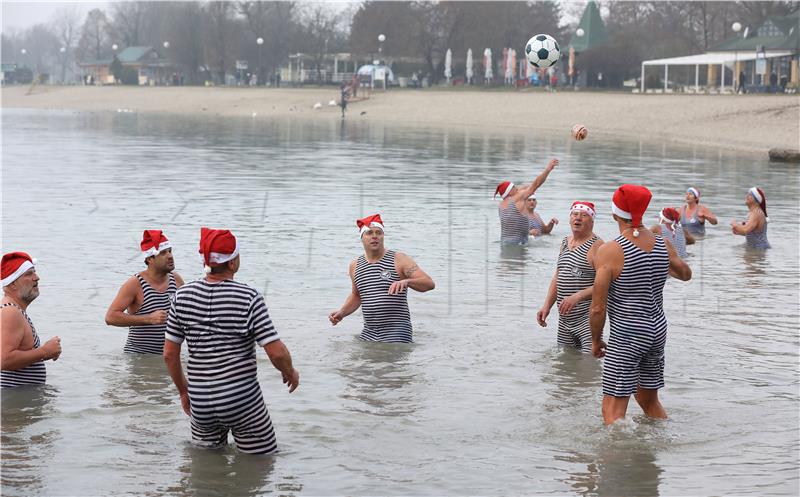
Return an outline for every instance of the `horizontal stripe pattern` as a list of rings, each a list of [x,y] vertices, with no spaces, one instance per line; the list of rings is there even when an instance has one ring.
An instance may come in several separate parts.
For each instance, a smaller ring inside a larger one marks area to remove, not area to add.
[[[501,239],[502,243],[513,244],[524,244],[528,242],[529,234],[529,218],[518,210],[516,205],[513,200],[508,203],[505,209],[498,207],[501,227]]]
[[[412,327],[407,299],[408,289],[398,294],[392,295],[387,294],[391,284],[401,280],[395,269],[395,262],[396,252],[389,249],[377,263],[368,263],[364,255],[359,256],[356,265],[354,277],[356,288],[360,296],[364,325],[361,335],[362,340],[396,343],[405,343],[412,342]]]
[[[592,237],[574,249],[570,250],[568,237],[565,237],[562,241],[557,262],[557,308],[564,299],[593,285],[595,276],[595,269],[588,263],[587,254],[598,239],[594,234]],[[586,352],[591,352],[591,333],[589,325],[589,311],[591,304],[591,300],[584,300],[579,302],[565,315],[559,314],[559,321],[557,339],[558,344],[566,346],[572,346]]]
[[[37,385],[46,383],[46,367],[43,361],[37,361],[23,368],[16,370],[2,370],[0,373],[0,388],[10,388],[28,385]],[[38,349],[42,344],[31,319],[23,309],[13,302],[9,302],[0,306],[0,308],[11,307],[17,308],[25,318],[30,326],[33,337],[33,349]]]
[[[228,430],[232,432],[238,449],[249,453],[271,453],[277,450],[276,438],[257,378],[255,344],[262,346],[279,339],[262,296],[254,289],[244,284],[229,280],[213,284],[202,279],[185,285],[178,290],[168,315],[166,339],[178,343],[187,342],[189,357],[187,365],[193,442],[200,446],[211,447],[226,443]]]
[[[123,352],[129,353],[152,354],[163,354],[163,350],[166,330],[166,323],[156,325],[138,325],[130,327],[126,343]],[[177,285],[173,273],[168,274],[168,286],[166,292],[157,292],[140,274],[136,274],[143,292],[143,300],[142,305],[134,315],[143,316],[159,310],[168,311],[172,300],[177,290]]]
[[[688,256],[686,249],[686,241],[684,232],[682,226],[675,225],[674,231],[664,224],[660,224],[662,237],[670,242],[670,243],[676,251],[679,257],[684,258]]]
[[[669,256],[663,239],[656,235],[655,245],[649,253],[642,250],[621,235],[615,239],[623,249],[624,259],[623,269],[617,279],[610,284],[608,300],[608,312],[611,330],[603,369],[603,390],[605,395],[620,397],[633,395],[639,387],[646,389],[658,389],[664,387],[664,350],[667,333],[667,323],[663,308],[663,289],[669,272]]]

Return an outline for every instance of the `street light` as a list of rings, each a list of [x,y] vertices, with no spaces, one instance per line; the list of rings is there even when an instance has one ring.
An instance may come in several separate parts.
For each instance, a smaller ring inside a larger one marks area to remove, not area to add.
[[[118,46],[116,43],[112,45],[112,49],[115,53],[117,51],[118,47]]]
[[[584,29],[580,28],[578,28],[576,32],[576,35],[579,37],[583,37],[585,33]]]
[[[738,94],[738,89],[742,88],[742,84],[740,76],[741,71],[739,71],[738,62],[738,47],[735,47],[734,52],[735,57],[734,72],[734,79],[738,84],[738,88],[734,87],[734,91]],[[735,32],[737,37],[742,28],[742,24],[737,21],[732,24],[731,28]],[[724,71],[724,65],[722,70]]]
[[[166,40],[163,44],[163,47],[166,49],[168,49],[170,45],[171,44],[167,41]]]
[[[258,37],[256,41],[258,48],[258,59],[259,57],[258,66],[258,78],[257,85],[261,83],[263,84],[264,79],[263,75],[262,60],[262,48],[264,41],[263,37]]]

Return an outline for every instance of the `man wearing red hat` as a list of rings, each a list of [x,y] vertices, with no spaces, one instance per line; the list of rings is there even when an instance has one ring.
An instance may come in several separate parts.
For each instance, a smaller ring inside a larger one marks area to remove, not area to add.
[[[0,346],[2,353],[0,357],[1,368],[0,379],[0,387],[5,388],[29,385],[44,384],[46,380],[45,360],[57,360],[61,353],[60,337],[55,336],[42,345],[40,339],[26,309],[39,295],[38,283],[39,279],[34,266],[35,261],[25,252],[13,252],[3,255],[1,265],[3,296],[0,308],[2,342]]]
[[[233,280],[240,266],[238,241],[230,231],[201,228],[200,247],[206,274],[205,278],[188,283],[178,290],[168,315],[164,358],[169,372],[179,392],[183,409],[191,418],[192,443],[207,448],[216,448],[226,445],[229,430],[239,450],[248,453],[268,454],[277,451],[276,438],[257,378],[255,344],[263,347],[274,367],[280,371],[291,394],[299,384],[299,372],[293,367],[290,353],[279,338],[271,320],[263,297],[256,289]],[[180,358],[181,345],[185,339],[188,346],[188,379],[184,376]]]
[[[123,285],[108,309],[105,320],[108,325],[129,328],[128,338],[124,348],[125,353],[163,354],[166,319],[171,300],[177,290],[184,282],[180,275],[174,271],[175,265],[170,242],[161,230],[145,230],[140,245],[146,270],[132,276]]]
[[[544,305],[537,313],[537,320],[540,326],[547,327],[546,319],[553,305],[558,304],[559,317],[557,343],[562,346],[572,346],[586,353],[591,353],[592,343],[589,322],[589,309],[595,275],[594,257],[603,242],[593,231],[595,208],[594,203],[577,201],[572,204],[570,214],[570,224],[572,235],[565,237],[562,241],[555,272],[550,284]]]
[[[533,195],[536,191],[546,180],[549,174],[558,163],[558,159],[552,159],[548,164],[543,172],[528,186],[524,188],[519,188],[513,183],[509,181],[504,181],[497,186],[494,196],[500,195],[501,201],[499,208],[499,213],[501,228],[501,241],[505,244],[527,244],[529,236],[529,220],[525,213],[526,211],[525,203],[529,196]]]
[[[658,398],[658,390],[664,386],[664,370],[667,323],[663,308],[663,288],[669,275],[688,282],[693,272],[669,243],[642,226],[642,219],[652,196],[651,192],[644,186],[626,184],[616,189],[612,201],[613,218],[617,221],[620,235],[612,241],[602,245],[595,258],[596,276],[594,281],[590,314],[590,326],[592,334],[592,353],[599,358],[604,357],[602,414],[607,425],[625,417],[630,396],[634,395],[646,416],[665,419],[667,415]],[[607,310],[610,322],[610,335],[608,344],[602,340]]]
[[[663,208],[659,215],[659,224],[652,226],[651,231],[656,234],[660,235],[671,244],[681,258],[686,258],[688,255],[686,249],[686,245],[695,243],[694,237],[686,230],[682,226],[680,220],[681,216],[678,210],[671,207]]]
[[[384,249],[384,225],[379,214],[375,214],[356,221],[365,253],[350,263],[349,272],[352,283],[352,290],[342,307],[329,315],[330,322],[335,325],[361,307],[363,315],[364,323],[360,338],[367,341],[394,342],[412,342],[412,328],[407,299],[408,288],[421,292],[426,292],[436,287],[430,276],[420,269],[411,257],[403,253]]]

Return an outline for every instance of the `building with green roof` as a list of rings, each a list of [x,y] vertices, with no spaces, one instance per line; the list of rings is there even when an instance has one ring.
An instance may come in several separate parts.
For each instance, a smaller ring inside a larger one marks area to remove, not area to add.
[[[171,75],[174,71],[174,64],[160,54],[155,48],[147,46],[132,46],[124,49],[116,55],[122,66],[134,68],[138,74],[139,85],[167,84]],[[87,76],[91,76],[95,84],[115,84],[111,69],[114,59],[108,59],[90,60],[78,63],[84,72],[84,81]]]
[[[595,86],[601,81],[598,77],[602,78],[601,73],[593,73],[589,71],[578,71],[573,66],[573,61],[570,57],[570,52],[574,52],[574,58],[577,60],[581,53],[606,43],[609,39],[608,33],[597,4],[594,0],[590,0],[587,4],[580,20],[574,31],[562,56],[567,55],[567,73],[572,83],[581,86]],[[577,77],[573,78],[573,73],[577,73]]]

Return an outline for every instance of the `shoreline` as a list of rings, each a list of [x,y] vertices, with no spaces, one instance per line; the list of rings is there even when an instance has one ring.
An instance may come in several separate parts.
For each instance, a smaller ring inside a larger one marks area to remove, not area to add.
[[[562,90],[558,92],[464,89],[398,89],[373,92],[370,98],[348,103],[347,119],[364,119],[407,126],[463,127],[524,133],[527,129],[568,132],[576,122],[589,128],[589,137],[619,135],[628,139],[656,140],[713,147],[720,147],[767,156],[769,148],[800,150],[800,95],[713,95],[639,94]],[[2,87],[2,108],[23,108],[55,110],[162,113],[189,115],[260,117],[298,117],[327,121],[340,119],[340,108],[328,103],[339,98],[338,88],[280,88],[73,86],[39,86],[28,96],[29,86]],[[319,102],[322,109],[312,108]]]

